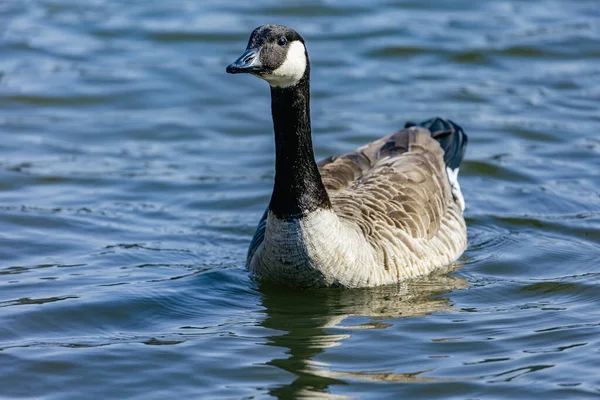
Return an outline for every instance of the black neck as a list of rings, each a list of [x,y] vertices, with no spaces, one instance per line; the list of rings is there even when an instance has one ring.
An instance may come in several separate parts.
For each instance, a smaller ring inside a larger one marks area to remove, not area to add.
[[[300,217],[311,211],[321,208],[325,209],[332,208],[315,161],[312,143],[310,119],[310,102],[308,71],[298,84],[292,87],[284,88],[271,87],[272,111],[274,126],[276,149],[276,171],[274,188],[269,207],[270,211],[278,217],[287,219]]]

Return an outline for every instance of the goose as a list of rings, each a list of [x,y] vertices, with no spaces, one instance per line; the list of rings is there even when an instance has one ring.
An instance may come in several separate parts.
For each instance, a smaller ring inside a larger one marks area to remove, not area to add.
[[[465,205],[457,177],[467,144],[467,137],[461,128],[450,120],[434,118],[419,124],[407,123],[404,129],[367,144],[350,153],[331,157],[316,163],[313,150],[310,117],[310,63],[304,40],[295,30],[285,26],[268,24],[256,28],[251,34],[245,52],[225,69],[229,74],[248,73],[269,82],[276,151],[274,187],[268,207],[260,221],[248,250],[246,265],[251,272],[267,281],[299,288],[334,287],[350,288],[369,287],[394,283],[425,275],[456,260],[464,252],[467,243],[466,226],[463,215]]]

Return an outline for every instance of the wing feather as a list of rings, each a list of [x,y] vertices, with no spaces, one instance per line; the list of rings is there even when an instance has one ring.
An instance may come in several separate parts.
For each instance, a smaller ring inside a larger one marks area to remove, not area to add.
[[[373,241],[385,239],[387,229],[377,229],[378,224],[396,228],[413,238],[432,238],[439,230],[447,210],[453,199],[444,161],[444,153],[438,141],[433,138],[430,131],[421,127],[411,127],[363,146],[354,152],[335,157],[331,157],[319,163],[322,178],[335,210],[339,215],[355,222],[367,237],[373,237]]]

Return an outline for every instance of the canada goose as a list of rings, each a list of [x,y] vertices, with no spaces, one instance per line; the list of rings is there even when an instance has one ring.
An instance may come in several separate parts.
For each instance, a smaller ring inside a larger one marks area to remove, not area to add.
[[[252,32],[245,52],[225,70],[229,73],[249,73],[270,83],[276,150],[274,189],[268,208],[260,221],[248,252],[247,265],[250,270],[268,280],[299,287],[337,286],[350,288],[383,285],[426,274],[457,259],[467,246],[466,228],[463,216],[464,202],[457,179],[458,169],[466,148],[467,138],[460,127],[450,121],[436,118],[417,125],[408,123],[403,130],[367,144],[353,152],[315,162],[311,134],[309,98],[310,63],[303,38],[293,29],[279,25],[262,25]]]

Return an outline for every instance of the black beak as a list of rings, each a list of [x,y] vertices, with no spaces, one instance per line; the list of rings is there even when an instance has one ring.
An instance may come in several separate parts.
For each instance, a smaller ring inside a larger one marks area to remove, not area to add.
[[[254,73],[258,72],[262,70],[262,64],[259,58],[260,52],[260,48],[256,48],[252,49],[247,49],[236,61],[226,67],[226,72],[233,74],[238,73]]]

